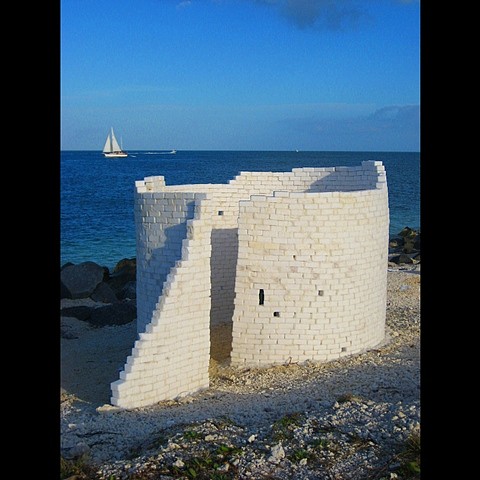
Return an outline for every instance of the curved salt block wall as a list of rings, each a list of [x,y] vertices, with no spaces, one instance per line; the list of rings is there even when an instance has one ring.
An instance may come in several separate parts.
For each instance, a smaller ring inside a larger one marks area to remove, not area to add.
[[[359,352],[383,341],[385,324],[388,227],[388,210],[385,192],[379,189],[347,192],[301,193],[278,192],[274,197],[254,196],[248,201],[240,201],[239,228],[239,246],[236,283],[235,312],[233,319],[233,343],[231,362],[236,365],[266,365],[308,361],[324,361]]]
[[[388,202],[386,176],[381,162],[368,161],[357,167],[301,168],[286,172],[243,172],[227,184],[165,186],[164,177],[148,177],[136,183],[135,212],[137,243],[137,323],[138,337],[118,381],[112,383],[112,404],[125,408],[134,408],[192,393],[209,386],[208,371],[212,343],[220,341],[210,334],[219,326],[228,325],[233,332],[232,337],[219,340],[230,345],[232,365],[263,365],[310,360],[327,360],[354,353],[378,344],[384,337],[388,240]]]

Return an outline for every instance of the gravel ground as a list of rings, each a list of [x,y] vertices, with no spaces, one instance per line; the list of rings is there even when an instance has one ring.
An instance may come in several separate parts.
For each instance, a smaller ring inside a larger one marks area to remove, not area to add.
[[[116,379],[135,338],[134,324],[94,329],[79,320],[62,318],[62,378],[61,401],[61,456],[66,459],[87,458],[93,467],[91,478],[110,480],[117,479],[166,479],[177,478],[234,479],[366,479],[415,478],[416,465],[406,463],[404,452],[420,434],[420,272],[418,264],[408,270],[388,269],[387,338],[385,344],[365,353],[326,363],[293,364],[262,369],[233,369],[212,359],[210,388],[193,396],[128,411],[108,407],[109,383]]]

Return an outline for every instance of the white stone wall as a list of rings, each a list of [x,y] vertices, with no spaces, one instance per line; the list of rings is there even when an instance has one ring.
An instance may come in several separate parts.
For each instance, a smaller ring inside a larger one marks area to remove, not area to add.
[[[243,172],[227,184],[166,186],[163,177],[149,177],[136,183],[135,210],[137,238],[137,327],[139,336],[118,381],[112,383],[112,404],[127,408],[139,407],[197,391],[208,386],[208,369],[210,354],[210,326],[233,323],[231,362],[236,365],[266,365],[291,361],[326,360],[354,353],[377,344],[384,338],[388,229],[388,202],[385,171],[380,162],[363,162],[357,167],[305,168],[286,173],[260,172]],[[264,303],[259,305],[259,290],[264,292]]]
[[[388,232],[388,209],[386,196],[382,190],[351,192],[305,193],[277,192],[275,197],[255,196],[249,201],[241,202],[239,221],[239,246],[231,360],[234,365],[266,365],[310,361],[324,361],[355,353],[376,345],[384,339]]]

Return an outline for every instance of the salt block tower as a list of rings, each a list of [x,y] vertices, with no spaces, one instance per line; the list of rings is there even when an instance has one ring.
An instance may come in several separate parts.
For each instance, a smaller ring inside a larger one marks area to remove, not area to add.
[[[380,161],[367,161],[355,167],[301,168],[286,172],[242,172],[227,184],[186,185],[166,186],[162,176],[148,177],[136,183],[135,210],[137,253],[137,339],[118,381],[112,383],[112,404],[124,408],[142,407],[209,388],[210,343],[220,341],[211,335],[217,326],[229,326],[230,337],[219,339],[230,344],[230,363],[235,366],[266,366],[294,362],[327,361],[375,347],[384,339],[385,327],[389,217],[387,184],[385,169]]]

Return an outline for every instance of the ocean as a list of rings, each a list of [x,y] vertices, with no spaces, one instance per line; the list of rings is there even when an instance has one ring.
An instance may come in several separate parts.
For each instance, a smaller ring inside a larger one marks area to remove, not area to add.
[[[226,183],[241,171],[289,171],[293,168],[306,167],[357,166],[364,160],[381,160],[385,166],[389,192],[390,222],[390,234],[397,234],[405,225],[415,229],[420,229],[420,153],[410,152],[337,152],[211,151],[179,151],[175,154],[161,151],[130,151],[128,158],[106,159],[100,151],[62,151],[60,166],[60,255],[61,265],[71,262],[76,264],[85,261],[92,261],[112,269],[121,258],[131,258],[136,256],[133,204],[134,182],[148,176],[163,175],[167,185],[198,183]]]

